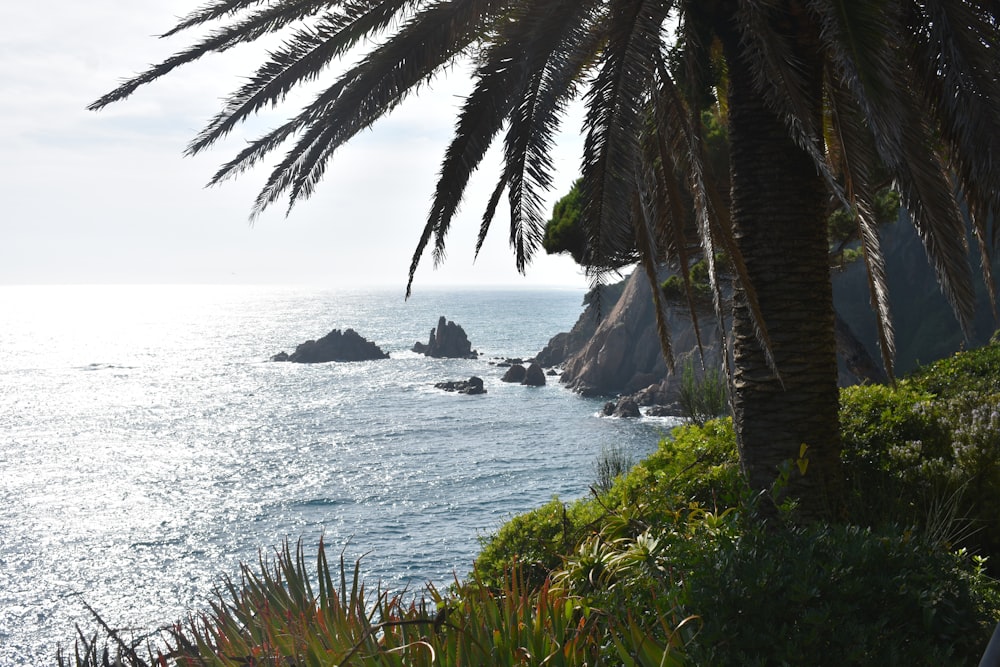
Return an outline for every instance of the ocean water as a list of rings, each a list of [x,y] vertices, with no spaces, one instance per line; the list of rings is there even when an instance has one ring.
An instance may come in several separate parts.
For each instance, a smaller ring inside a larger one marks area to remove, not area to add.
[[[83,606],[88,603],[115,627],[147,631],[203,608],[221,579],[289,540],[300,540],[311,554],[322,536],[330,551],[361,559],[365,577],[388,588],[419,591],[427,581],[445,584],[468,573],[481,536],[494,531],[505,518],[558,496],[566,501],[586,495],[602,445],[623,446],[637,458],[648,453],[671,424],[661,419],[617,420],[597,416],[602,402],[577,396],[553,381],[541,389],[505,384],[491,358],[534,356],[556,332],[568,330],[581,312],[582,290],[423,290],[405,302],[400,291],[341,291],[310,288],[225,286],[0,286],[0,666],[54,664],[57,645],[71,649],[76,623],[89,632],[97,628]],[[336,329],[352,328],[390,354],[388,361],[308,365],[267,362],[271,355]],[[483,357],[477,360],[433,360],[408,351],[416,340],[426,341],[440,314],[462,325]],[[433,389],[435,381],[466,379],[473,374],[485,378],[486,396],[458,396]]]

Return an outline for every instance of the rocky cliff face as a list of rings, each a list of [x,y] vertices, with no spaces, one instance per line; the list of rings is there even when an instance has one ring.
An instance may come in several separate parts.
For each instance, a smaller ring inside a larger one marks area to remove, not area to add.
[[[652,296],[646,275],[636,270],[623,284],[622,296],[600,318],[594,304],[589,304],[571,332],[557,335],[535,359],[544,366],[561,365],[564,371],[561,380],[571,388],[586,395],[627,395],[651,387],[660,404],[674,401],[679,373],[669,376],[659,348]],[[883,227],[881,232],[890,282],[890,296],[897,338],[897,375],[910,371],[919,363],[926,364],[959,350],[963,345],[978,346],[988,341],[997,324],[992,318],[979,266],[974,266],[978,303],[972,340],[966,341],[938,286],[916,233],[904,214],[897,223]],[[859,261],[833,274],[840,385],[885,381],[885,373],[881,365],[873,314],[870,309],[865,266]],[[696,369],[700,368],[695,330],[686,304],[673,304],[667,310],[676,368],[680,369],[687,360],[694,360]],[[697,313],[707,368],[721,364],[719,334],[713,313],[709,309]],[[1000,260],[994,266],[995,275],[1000,275]]]
[[[666,380],[664,400],[671,400],[673,380],[669,378],[656,331],[654,305],[650,286],[644,273],[636,270],[624,283],[621,295],[608,312],[599,317],[595,304],[589,305],[570,334],[559,334],[535,360],[550,365],[562,355],[563,374],[561,380],[574,390],[586,395],[610,395],[635,392]],[[667,311],[672,347],[677,365],[699,355],[695,330],[686,306],[668,305]],[[713,316],[706,314],[698,314],[706,367],[720,364],[718,333]]]

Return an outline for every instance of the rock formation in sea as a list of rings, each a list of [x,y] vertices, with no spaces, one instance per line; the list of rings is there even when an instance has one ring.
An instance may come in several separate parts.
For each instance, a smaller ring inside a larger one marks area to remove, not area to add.
[[[466,333],[461,326],[441,316],[435,329],[431,330],[429,340],[427,344],[416,342],[412,348],[413,352],[436,358],[459,358],[474,359],[478,358],[478,352],[473,350]]]
[[[435,388],[450,392],[469,395],[478,395],[487,393],[482,379],[473,375],[466,381],[447,381],[434,384]]]
[[[272,357],[271,361],[285,361],[301,363],[344,362],[386,359],[390,356],[381,350],[377,345],[365,339],[352,329],[348,328],[342,332],[335,329],[328,334],[317,340],[309,340],[298,345],[293,353],[280,352]]]
[[[538,387],[546,385],[546,378],[543,368],[537,363],[531,363],[526,370],[525,376],[521,382],[522,385]]]
[[[520,362],[509,366],[505,373],[501,379],[502,382],[511,383],[520,383],[524,381],[526,374],[526,369]]]

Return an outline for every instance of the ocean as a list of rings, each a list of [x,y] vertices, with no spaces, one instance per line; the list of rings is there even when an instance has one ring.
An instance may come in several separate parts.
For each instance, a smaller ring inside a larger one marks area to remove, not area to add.
[[[557,497],[567,501],[586,496],[602,446],[620,446],[637,458],[651,452],[673,422],[660,419],[620,420],[600,417],[601,400],[576,396],[553,379],[540,389],[502,383],[498,357],[533,357],[557,332],[569,330],[582,311],[582,289],[424,289],[405,302],[401,290],[341,290],[293,287],[189,286],[2,286],[0,294],[0,667],[54,664],[57,645],[71,650],[77,623],[86,633],[97,630],[84,602],[115,627],[143,633],[204,609],[221,580],[288,541],[302,541],[308,555],[322,538],[330,553],[361,560],[365,579],[389,589],[419,591],[427,581],[445,585],[469,572],[480,541],[510,516]],[[387,361],[311,365],[268,362],[272,355],[335,329],[352,328],[391,355]],[[476,360],[436,360],[410,352],[413,342],[426,340],[441,315],[461,325],[482,357]],[[477,397],[435,390],[435,382],[466,379],[481,376],[489,393]]]

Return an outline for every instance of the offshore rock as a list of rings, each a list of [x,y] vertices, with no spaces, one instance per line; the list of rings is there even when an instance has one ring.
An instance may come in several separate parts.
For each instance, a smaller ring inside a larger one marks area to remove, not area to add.
[[[475,359],[479,357],[478,352],[474,351],[465,331],[458,325],[441,316],[435,329],[431,330],[428,343],[424,344],[418,341],[414,345],[411,351],[435,358],[456,358]]]
[[[448,381],[434,384],[435,388],[450,392],[469,395],[487,394],[482,378],[472,376],[466,381]]]
[[[342,332],[335,329],[325,336],[317,340],[310,340],[298,345],[293,353],[280,352],[272,357],[271,361],[284,361],[301,363],[348,362],[384,359],[389,358],[388,354],[383,352],[378,346],[362,337],[352,329],[347,329]]]
[[[502,377],[501,381],[509,383],[523,383],[526,377],[527,371],[523,365],[519,364],[512,364]]]
[[[619,398],[617,401],[610,401],[606,403],[602,411],[605,416],[621,418],[638,418],[642,416],[639,406],[633,397],[629,396]]]
[[[527,369],[521,384],[529,386],[533,386],[537,387],[546,385],[546,380],[544,372],[541,366],[536,363],[531,363]]]

